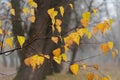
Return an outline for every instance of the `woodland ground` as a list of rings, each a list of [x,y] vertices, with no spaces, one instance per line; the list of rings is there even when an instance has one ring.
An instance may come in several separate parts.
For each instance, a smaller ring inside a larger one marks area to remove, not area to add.
[[[67,73],[67,70],[66,72],[67,69],[64,69],[64,71],[58,74],[54,74],[50,76],[48,76],[46,80],[87,80],[86,77],[86,73],[85,75],[86,71],[81,70],[79,71],[79,75],[77,76],[72,75]],[[105,66],[100,66],[100,70],[99,68],[100,72],[100,73],[109,74],[112,78],[112,80],[120,80],[120,64],[119,66],[117,65],[118,66],[114,65],[103,65]],[[0,66],[0,74],[1,72],[6,74],[8,75],[0,75],[0,80],[11,80],[15,77],[16,73],[16,72],[15,68],[6,68],[2,66]],[[94,72],[99,74],[98,71],[91,70]]]

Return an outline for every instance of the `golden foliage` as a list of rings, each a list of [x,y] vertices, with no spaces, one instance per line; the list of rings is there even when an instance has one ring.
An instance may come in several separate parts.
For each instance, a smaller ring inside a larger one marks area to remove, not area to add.
[[[70,65],[70,69],[71,71],[74,75],[78,75],[79,69],[79,65],[75,63],[75,64]]]

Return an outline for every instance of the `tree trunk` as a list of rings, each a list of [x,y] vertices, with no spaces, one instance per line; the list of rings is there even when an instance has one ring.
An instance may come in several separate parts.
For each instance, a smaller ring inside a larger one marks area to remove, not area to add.
[[[43,80],[45,76],[52,73],[53,71],[58,72],[61,70],[61,66],[57,64],[52,60],[45,60],[44,64],[38,69],[36,67],[35,71],[32,71],[32,68],[25,65],[24,63],[24,59],[31,56],[35,54],[41,53],[51,55],[52,57],[52,51],[56,48],[60,46],[58,45],[57,45],[50,40],[52,39],[48,39],[52,36],[51,24],[51,20],[48,14],[47,15],[47,10],[54,7],[56,10],[58,9],[60,5],[62,5],[64,6],[66,11],[63,20],[64,20],[68,23],[69,23],[70,13],[71,13],[70,9],[67,5],[69,4],[67,0],[35,0],[35,1],[38,5],[38,7],[36,11],[36,19],[35,23],[32,24],[30,30],[28,42],[27,40],[24,45],[28,44],[31,41],[33,42],[28,46],[24,48],[23,49],[18,51],[18,53],[20,57],[21,64],[18,72],[17,75],[14,80]],[[15,19],[20,19],[20,3],[19,5],[20,0],[12,0],[12,5],[16,12],[16,16],[12,16],[13,28],[14,35],[23,35],[24,33],[22,29],[22,26],[20,21],[19,21]],[[63,27],[68,27],[68,25],[65,25],[63,22]],[[47,37],[46,36],[49,38],[44,38],[42,37]],[[19,47],[19,45],[15,45],[18,47]],[[61,18],[59,15],[58,18]],[[49,33],[49,37],[48,35]],[[32,41],[33,39],[34,41]],[[63,32],[64,34],[64,31]],[[36,39],[38,40],[35,40]]]

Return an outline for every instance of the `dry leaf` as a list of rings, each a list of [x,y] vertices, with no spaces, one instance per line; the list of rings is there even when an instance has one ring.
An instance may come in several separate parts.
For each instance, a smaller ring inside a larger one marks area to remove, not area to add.
[[[25,37],[23,36],[17,36],[18,41],[21,47],[22,47],[24,42],[25,42]]]
[[[14,15],[15,17],[15,11],[12,7],[12,9],[10,9],[10,14]]]
[[[35,22],[35,16],[32,16],[27,19],[33,23]]]
[[[63,17],[64,15],[64,7],[62,6],[60,6],[60,12]]]
[[[71,71],[74,75],[78,75],[79,69],[79,65],[75,63],[75,64],[70,65],[70,69]]]
[[[53,58],[53,59],[56,63],[61,64],[61,60],[62,60],[61,56],[56,57],[55,55]]]
[[[110,41],[109,43],[108,41],[108,45],[109,49],[111,49],[112,51],[114,44],[114,43]]]
[[[6,44],[11,48],[14,46],[12,46],[13,44],[13,37],[12,37],[5,39]]]
[[[63,54],[61,54],[62,59],[65,61],[67,61],[67,56],[64,52]]]
[[[53,55],[57,57],[60,56],[61,50],[62,49],[58,48],[54,50],[53,51]]]
[[[70,8],[73,10],[73,4],[71,3],[69,3]]]
[[[92,73],[88,73],[90,74],[87,74],[87,79],[89,80],[93,80],[94,75]]]
[[[59,37],[51,37],[51,40],[55,43],[57,44],[59,39],[57,38]]]
[[[92,66],[97,70],[98,70],[98,66],[99,65],[95,64]]]

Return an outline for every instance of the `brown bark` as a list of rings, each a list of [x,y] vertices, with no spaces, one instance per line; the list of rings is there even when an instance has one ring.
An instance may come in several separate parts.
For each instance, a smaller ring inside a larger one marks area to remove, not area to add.
[[[31,67],[26,66],[24,63],[24,59],[35,54],[41,53],[51,55],[52,57],[52,51],[56,48],[60,46],[61,45],[57,45],[54,43],[48,38],[42,38],[46,36],[48,37],[51,37],[53,35],[51,31],[51,20],[48,14],[47,15],[47,10],[53,7],[57,10],[58,10],[59,6],[62,5],[65,7],[65,15],[63,19],[64,20],[68,23],[69,23],[70,13],[69,7],[67,6],[69,1],[67,0],[35,0],[38,5],[38,7],[36,11],[36,19],[35,23],[32,24],[30,29],[29,38],[25,43],[24,45],[28,44],[31,41],[35,39],[38,39],[34,41],[28,46],[19,51],[18,50],[19,57],[20,55],[21,64],[17,75],[14,80],[43,80],[45,76],[52,73],[53,71],[58,72],[61,70],[61,66],[57,64],[52,60],[45,60],[44,64],[38,69],[36,68],[34,72],[33,72]],[[20,12],[18,11],[22,11],[20,9],[19,1],[21,0],[12,0],[13,7],[16,11],[16,16],[14,16],[12,17],[13,25],[13,31],[15,35],[23,35],[23,33],[24,33],[22,29],[21,22],[16,20],[16,19],[20,19]],[[65,25],[63,22],[63,27],[68,27],[68,25]],[[59,14],[58,18],[62,18],[61,17]],[[63,34],[65,32],[64,28],[63,30]],[[17,47],[19,46],[18,44]],[[49,33],[49,36],[48,35]]]

